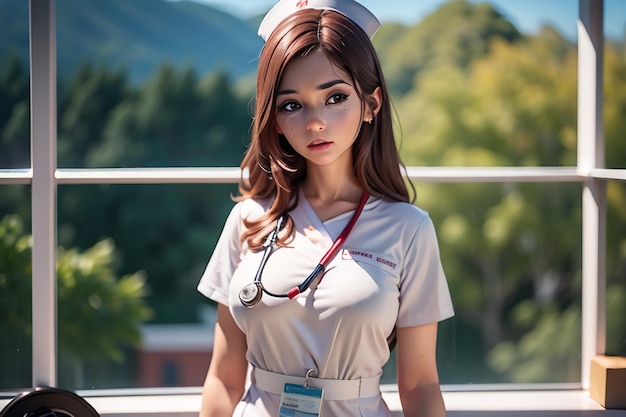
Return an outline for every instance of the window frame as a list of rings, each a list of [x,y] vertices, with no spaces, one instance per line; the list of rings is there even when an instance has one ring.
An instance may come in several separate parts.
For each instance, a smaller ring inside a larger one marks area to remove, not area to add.
[[[195,183],[236,183],[240,175],[240,168],[162,168],[58,169],[56,150],[57,141],[56,52],[55,0],[29,0],[31,107],[31,169],[0,169],[0,184],[14,184],[31,185],[32,200],[33,336],[33,386],[57,386],[57,319],[56,263],[57,191],[59,184],[138,184]],[[589,365],[593,357],[606,351],[606,184],[610,181],[626,181],[626,169],[606,169],[604,164],[605,148],[603,125],[603,49],[604,37],[603,22],[604,0],[579,0],[578,35],[578,154],[576,166],[558,167],[408,167],[407,174],[411,180],[422,182],[577,182],[582,184],[582,304],[581,373],[580,384],[564,384],[571,388],[589,389]],[[474,391],[481,388],[474,385],[448,387],[452,390]],[[527,384],[535,389],[546,389],[545,384]],[[488,384],[485,389],[496,389],[500,384]]]

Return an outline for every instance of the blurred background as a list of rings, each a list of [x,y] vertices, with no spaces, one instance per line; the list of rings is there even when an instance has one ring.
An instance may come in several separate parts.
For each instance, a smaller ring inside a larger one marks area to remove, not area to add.
[[[244,2],[144,0],[57,0],[58,168],[237,167],[248,145],[257,58],[263,45],[255,30],[272,1]],[[195,290],[232,204],[236,184],[179,184],[119,185],[61,185],[58,189],[58,305],[59,387],[71,390],[201,385],[210,359],[215,306]],[[577,0],[421,1],[363,1],[384,23],[374,39],[397,113],[396,132],[401,155],[408,166],[503,167],[576,166],[577,156]],[[457,316],[441,323],[438,354],[442,384],[551,383],[581,382],[581,184],[576,182],[490,183],[416,183],[418,205],[429,211],[435,223]],[[31,186],[0,184],[0,389],[30,388],[32,372],[31,274]],[[28,1],[0,0],[0,169],[29,169],[30,151]],[[604,114],[607,168],[626,168],[626,8],[621,0],[605,1]],[[610,180],[607,191],[607,353],[626,355],[626,183]],[[383,383],[395,382],[394,358],[385,370]]]

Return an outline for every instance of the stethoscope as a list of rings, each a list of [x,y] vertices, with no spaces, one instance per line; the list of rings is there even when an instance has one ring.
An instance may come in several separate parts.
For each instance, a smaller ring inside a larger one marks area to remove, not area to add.
[[[242,288],[239,294],[239,298],[242,304],[249,308],[255,307],[261,300],[263,293],[276,298],[287,298],[292,299],[309,288],[313,281],[323,273],[327,264],[336,254],[351,232],[365,205],[369,197],[369,193],[364,191],[358,206],[348,223],[339,236],[333,243],[331,247],[325,254],[314,269],[301,284],[296,286],[285,293],[275,293],[271,292],[264,287],[262,283],[262,275],[265,265],[275,246],[278,235],[286,220],[286,215],[281,215],[277,220],[276,226],[268,236],[263,246],[263,255],[260,264],[253,281]]]

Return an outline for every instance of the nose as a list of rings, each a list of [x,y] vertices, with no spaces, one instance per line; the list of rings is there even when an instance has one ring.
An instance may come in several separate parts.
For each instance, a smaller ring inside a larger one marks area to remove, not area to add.
[[[320,111],[311,110],[313,111],[308,112],[307,116],[306,125],[308,131],[313,132],[323,131],[325,129],[326,123]]]

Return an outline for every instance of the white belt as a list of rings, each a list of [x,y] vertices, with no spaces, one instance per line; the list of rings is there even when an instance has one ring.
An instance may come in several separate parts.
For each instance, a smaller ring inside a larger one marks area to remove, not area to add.
[[[324,389],[324,399],[329,400],[351,400],[375,396],[380,394],[380,376],[350,380],[324,379],[310,377],[306,378],[280,374],[267,371],[254,367],[251,372],[251,382],[264,391],[279,395],[283,394],[284,384],[288,383],[301,385],[305,386],[308,381],[308,386]]]

